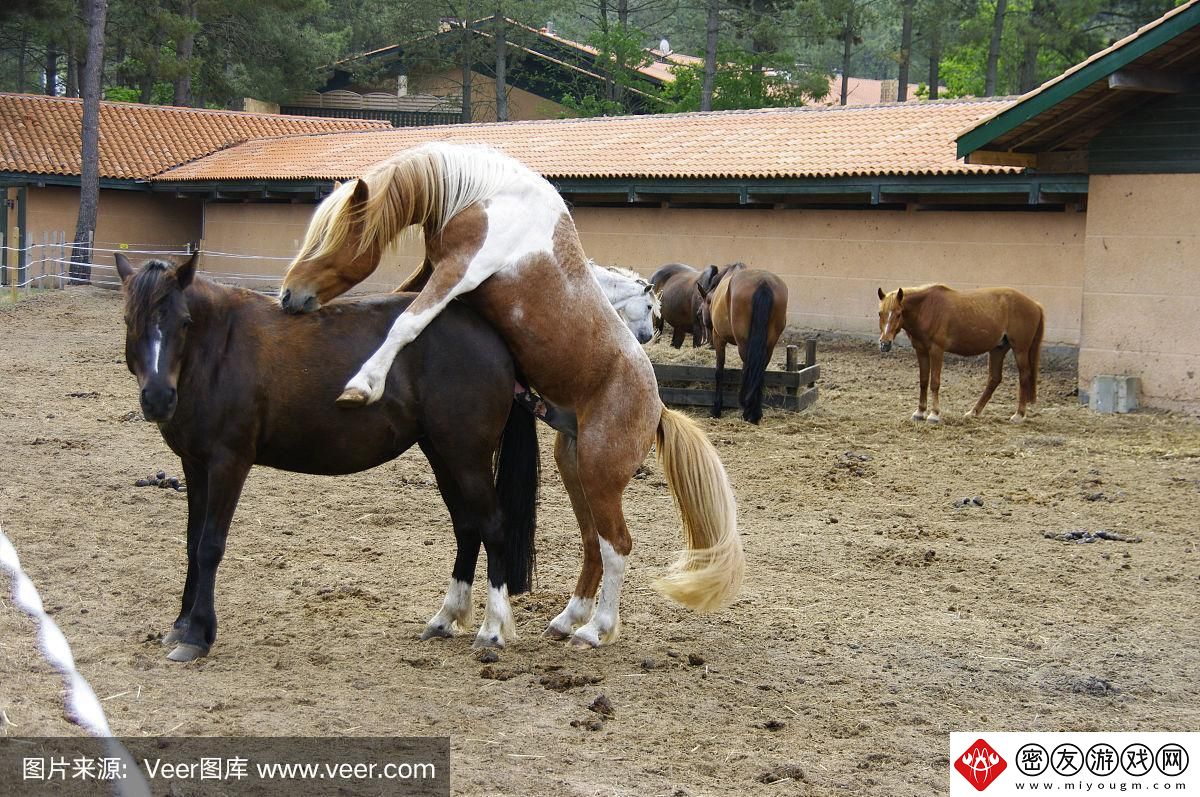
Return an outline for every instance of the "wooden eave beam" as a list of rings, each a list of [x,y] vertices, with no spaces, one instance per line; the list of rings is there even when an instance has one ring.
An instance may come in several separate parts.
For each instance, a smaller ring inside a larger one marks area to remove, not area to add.
[[[977,150],[965,156],[965,163],[972,164],[1033,168],[1037,166],[1037,155],[1032,153],[992,150]]]
[[[1193,90],[1200,84],[1194,77],[1161,70],[1129,67],[1112,73],[1108,77],[1108,88],[1114,90],[1124,90],[1165,94],[1180,94]]]

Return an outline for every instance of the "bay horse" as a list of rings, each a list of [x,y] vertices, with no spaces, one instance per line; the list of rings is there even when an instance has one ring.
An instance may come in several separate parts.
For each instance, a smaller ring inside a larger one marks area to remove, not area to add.
[[[589,265],[602,291],[623,322],[641,345],[647,343],[653,338],[661,307],[659,298],[652,284],[633,271],[615,266],[602,266],[589,259]]]
[[[911,419],[940,423],[939,394],[944,352],[972,356],[989,353],[989,379],[981,396],[965,417],[978,417],[1002,380],[1004,359],[1009,349],[1013,351],[1019,374],[1019,393],[1017,410],[1010,420],[1019,423],[1025,420],[1028,407],[1036,402],[1041,343],[1044,333],[1044,311],[1040,304],[1015,289],[1002,287],[957,291],[942,283],[914,288],[900,288],[887,294],[879,287],[880,351],[886,353],[891,349],[892,342],[901,329],[907,334],[917,355],[919,367],[920,393],[918,408]],[[933,393],[930,413],[926,413],[927,389]]]
[[[157,425],[167,445],[180,457],[187,485],[187,569],[180,612],[163,643],[176,645],[167,658],[185,662],[207,654],[216,638],[215,580],[241,490],[252,464],[311,474],[351,474],[391,461],[416,443],[427,457],[451,517],[458,548],[444,605],[427,624],[422,637],[448,636],[471,623],[471,592],[480,541],[487,552],[488,611],[476,637],[477,646],[501,646],[515,635],[508,594],[529,590],[539,464],[533,416],[513,405],[514,364],[505,344],[483,320],[465,306],[450,307],[431,327],[429,334],[399,357],[387,375],[388,398],[371,408],[350,412],[333,404],[345,380],[377,345],[414,297],[394,294],[379,299],[336,303],[308,317],[285,316],[271,299],[248,290],[225,287],[195,277],[196,256],[179,266],[152,259],[137,269],[119,252],[115,257],[125,296],[125,361],[139,383],[142,415]]]
[[[681,263],[670,263],[656,270],[649,280],[660,296],[661,312],[655,322],[656,332],[662,334],[664,322],[670,324],[673,329],[671,347],[679,349],[690,330],[693,347],[698,347],[704,342],[706,330],[700,315],[701,296],[697,288],[697,281],[702,273],[698,270]]]
[[[682,519],[686,548],[656,587],[668,597],[699,611],[712,610],[731,600],[741,585],[744,563],[733,490],[714,447],[690,417],[662,406],[651,362],[608,302],[591,272],[566,204],[549,182],[520,163],[490,148],[433,142],[400,152],[335,189],[316,209],[299,252],[285,276],[279,300],[286,311],[310,312],[373,273],[385,248],[412,226],[423,230],[426,258],[401,287],[419,290],[417,298],[395,321],[386,341],[349,382],[339,401],[347,405],[368,405],[383,396],[388,363],[458,296],[500,331],[529,384],[549,402],[577,414],[577,437],[559,433],[554,454],[583,536],[583,564],[573,595],[546,633],[582,649],[612,643],[619,635],[619,599],[632,542],[621,507],[622,494],[653,443]]]
[[[733,263],[719,270],[712,264],[698,277],[697,288],[703,300],[702,316],[711,328],[711,337],[716,353],[716,386],[712,416],[720,418],[723,408],[722,386],[726,345],[736,343],[743,367],[739,401],[745,420],[757,425],[762,417],[762,399],[765,374],[775,347],[786,325],[788,290],[782,279],[768,271],[747,268],[744,263]]]

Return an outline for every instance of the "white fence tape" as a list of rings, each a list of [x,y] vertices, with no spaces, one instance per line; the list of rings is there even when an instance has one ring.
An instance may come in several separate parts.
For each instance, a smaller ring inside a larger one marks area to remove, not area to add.
[[[76,668],[73,654],[65,636],[52,618],[45,612],[43,602],[32,581],[23,571],[15,548],[0,528],[0,571],[8,572],[11,582],[11,594],[16,607],[34,619],[38,626],[39,646],[43,656],[62,676],[66,690],[65,702],[68,718],[91,735],[102,739],[110,756],[120,758],[125,764],[126,779],[117,782],[117,793],[134,797],[149,796],[150,790],[138,767],[125,747],[114,737],[95,692]]]

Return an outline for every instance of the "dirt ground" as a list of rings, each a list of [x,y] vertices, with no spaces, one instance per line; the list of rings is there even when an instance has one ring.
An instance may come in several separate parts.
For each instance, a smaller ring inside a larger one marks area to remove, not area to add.
[[[944,425],[913,424],[917,373],[911,350],[884,357],[864,342],[821,344],[821,399],[803,415],[769,410],[761,427],[696,415],[718,447],[736,488],[748,565],[745,589],[732,608],[704,617],[668,603],[648,587],[679,545],[679,522],[658,467],[631,485],[625,503],[634,544],[623,604],[624,635],[615,646],[581,654],[539,635],[570,594],[579,563],[578,534],[544,437],[538,587],[515,601],[521,636],[487,672],[472,651],[470,636],[421,643],[417,635],[441,601],[453,554],[449,519],[419,451],[361,476],[324,479],[256,469],[245,488],[218,583],[219,638],[210,657],[189,665],[170,664],[157,640],[175,616],[184,573],[185,495],[133,484],[156,469],[181,474],[155,427],[138,419],[135,381],[123,366],[121,309],[116,293],[69,289],[0,308],[0,518],[120,735],[450,735],[454,793],[468,795],[931,795],[947,791],[950,731],[1193,730],[1200,726],[1200,574],[1200,422],[1168,413],[1098,416],[1078,406],[1069,370],[1043,373],[1040,413],[1024,426],[1010,425],[1016,379],[1010,372],[982,420],[962,421],[985,380],[984,362],[949,363],[943,378]],[[64,718],[60,682],[36,652],[31,622],[0,598],[0,734],[78,734]],[[1064,542],[1045,536],[1103,529],[1139,541]],[[712,354],[655,345],[652,358],[708,362]],[[602,693],[616,712],[606,720],[588,707]],[[553,674],[582,685],[555,691]]]

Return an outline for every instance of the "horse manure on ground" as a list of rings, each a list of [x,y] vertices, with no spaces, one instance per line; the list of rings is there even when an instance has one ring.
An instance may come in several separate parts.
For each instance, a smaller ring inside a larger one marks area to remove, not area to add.
[[[160,470],[155,473],[145,478],[136,480],[134,483],[136,487],[157,487],[163,489],[172,489],[178,492],[186,492],[186,484],[177,477],[168,476],[164,470]]]
[[[596,697],[588,707],[590,710],[606,717],[614,716],[615,710],[606,695],[602,693]]]
[[[1085,544],[1103,541],[1109,541],[1129,543],[1142,543],[1142,537],[1134,537],[1111,531],[1105,530],[1090,531],[1086,530],[1072,530],[1060,533],[1046,532],[1042,535],[1048,539],[1064,542],[1073,542],[1079,544]]]

